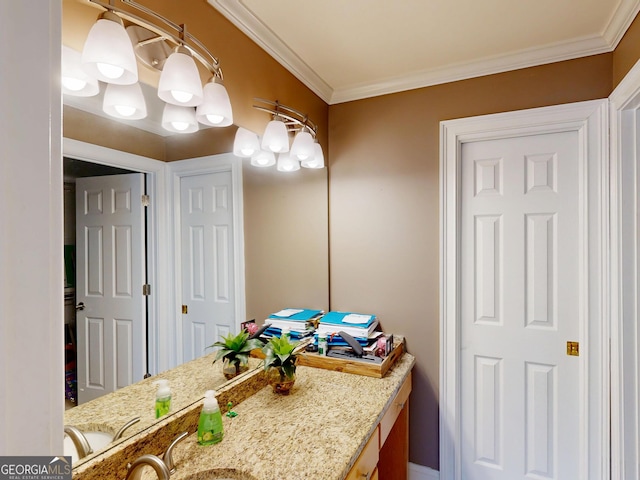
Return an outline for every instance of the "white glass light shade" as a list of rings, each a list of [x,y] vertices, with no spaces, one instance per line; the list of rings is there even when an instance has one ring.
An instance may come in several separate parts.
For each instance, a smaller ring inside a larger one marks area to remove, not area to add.
[[[292,144],[290,154],[294,157],[301,161],[304,161],[308,159],[313,158],[314,154],[314,140],[312,136],[309,132],[303,130],[297,133]]]
[[[82,56],[81,53],[64,45],[62,51],[61,77],[62,89],[62,93],[70,95],[84,97],[93,96],[99,94],[99,88],[98,81],[86,74],[82,67],[81,60]]]
[[[251,157],[251,165],[258,167],[268,167],[272,166],[276,164],[276,159],[274,153],[270,151],[261,150]]]
[[[233,149],[234,155],[244,158],[250,157],[260,150],[260,143],[257,134],[254,133],[244,128],[239,127],[236,132]]]
[[[176,133],[192,133],[198,131],[198,123],[195,116],[195,109],[191,107],[183,107],[174,105],[167,103],[164,108],[162,119],[162,126],[167,130]]]
[[[283,172],[292,172],[300,169],[300,162],[296,159],[290,156],[291,155],[287,152],[278,155],[277,166],[277,170]]]
[[[132,44],[118,16],[110,12],[105,12],[92,27],[85,42],[82,54],[82,65],[86,73],[96,79],[109,83],[124,85],[132,84],[138,82],[138,73],[136,60]]]
[[[192,57],[185,48],[179,48],[168,57],[165,63],[159,80],[158,89],[158,96],[167,103],[182,106],[196,106],[203,102],[203,91],[198,69]]]
[[[301,161],[301,166],[305,168],[324,168],[325,165],[323,152],[321,147],[319,143],[314,143],[314,156],[302,162]]]
[[[206,84],[203,89],[203,102],[197,106],[196,113],[196,117],[199,122],[207,125],[219,127],[229,126],[233,123],[233,119],[231,106],[229,96],[224,86],[216,81],[213,81]]]
[[[107,84],[103,101],[103,111],[112,117],[123,119],[142,119],[147,116],[147,112],[145,100],[139,82],[132,85],[123,85]]]
[[[289,152],[289,141],[287,128],[284,122],[278,119],[274,119],[268,123],[263,136],[261,145],[264,150],[269,150],[275,153]]]

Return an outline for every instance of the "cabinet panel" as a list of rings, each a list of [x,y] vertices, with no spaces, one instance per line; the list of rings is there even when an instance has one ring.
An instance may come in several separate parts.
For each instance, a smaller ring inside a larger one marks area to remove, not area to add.
[[[390,432],[393,427],[400,412],[404,407],[408,399],[412,386],[411,382],[412,378],[412,374],[409,374],[389,408],[380,422],[380,446],[383,446]]]
[[[368,480],[377,479],[377,469],[376,471],[379,455],[379,445],[378,441],[379,433],[379,428],[376,428],[359,457],[347,476],[345,480]]]

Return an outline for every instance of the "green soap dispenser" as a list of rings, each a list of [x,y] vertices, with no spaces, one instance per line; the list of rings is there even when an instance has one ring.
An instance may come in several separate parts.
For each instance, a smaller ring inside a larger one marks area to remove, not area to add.
[[[159,380],[152,382],[159,387],[156,392],[155,407],[155,417],[159,418],[165,415],[170,412],[171,406],[171,391],[169,387],[168,380],[164,379]]]
[[[222,417],[218,403],[215,396],[216,392],[211,390],[205,392],[203,405],[198,424],[198,434],[197,438],[200,445],[209,445],[219,443],[223,438],[223,428]]]

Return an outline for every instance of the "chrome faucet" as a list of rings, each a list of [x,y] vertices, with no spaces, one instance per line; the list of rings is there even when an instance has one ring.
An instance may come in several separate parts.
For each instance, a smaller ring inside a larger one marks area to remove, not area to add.
[[[81,459],[88,455],[94,453],[88,441],[82,432],[77,428],[70,425],[64,425],[64,432],[72,441],[76,449],[79,459]]]
[[[125,430],[134,424],[140,421],[140,417],[134,417],[134,418],[130,420],[121,427],[113,437],[113,441],[117,440],[121,438]]]
[[[185,431],[173,440],[173,441],[169,446],[165,452],[163,456],[163,460],[171,474],[175,473],[176,469],[173,460],[172,455],[174,447],[181,441],[185,439],[188,436],[189,432]]]
[[[131,479],[136,480],[141,478],[141,467],[145,465],[151,466],[155,471],[159,480],[170,480],[170,472],[166,465],[161,459],[154,455],[148,454],[144,454],[135,460],[132,464],[128,465],[128,471],[125,480]]]

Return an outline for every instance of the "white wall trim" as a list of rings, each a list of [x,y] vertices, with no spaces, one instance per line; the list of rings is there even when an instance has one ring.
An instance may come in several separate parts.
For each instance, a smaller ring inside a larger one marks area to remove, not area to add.
[[[35,0],[23,0],[19,2],[0,2],[0,29],[4,38],[21,38],[19,49],[7,48],[0,53],[0,69],[3,73],[0,95],[0,153],[3,163],[0,178],[0,220],[3,230],[0,236],[0,382],[2,389],[0,399],[0,456],[17,455],[61,455],[63,439],[64,386],[63,257],[63,189],[61,143],[62,132],[61,94],[59,81],[52,81],[60,76],[61,2],[42,2]]]
[[[147,174],[148,193],[152,199],[149,212],[148,239],[150,250],[149,279],[152,289],[149,305],[149,365],[147,370],[153,374],[166,370],[171,362],[166,361],[172,356],[164,354],[171,351],[172,338],[167,331],[167,325],[169,321],[167,300],[170,293],[168,252],[172,250],[168,241],[169,237],[167,226],[167,203],[165,187],[165,162],[63,137],[63,155],[68,157],[100,164],[142,172]]]
[[[174,246],[172,254],[173,269],[171,277],[174,287],[171,294],[172,302],[170,309],[173,313],[174,319],[172,328],[176,346],[176,358],[181,359],[183,354],[182,315],[178,307],[181,303],[181,287],[182,283],[179,253],[181,250],[180,219],[180,181],[181,177],[227,171],[231,171],[232,183],[232,196],[234,208],[233,214],[234,230],[234,247],[235,309],[236,331],[239,331],[240,323],[246,320],[245,270],[244,255],[244,221],[242,163],[240,159],[231,153],[221,154],[177,161],[168,163],[167,188],[173,207],[170,213],[173,227],[172,242]]]
[[[585,412],[581,429],[576,438],[580,439],[581,456],[587,463],[581,466],[580,478],[601,480],[609,478],[609,341],[608,308],[609,304],[608,263],[608,168],[608,123],[606,100],[593,101],[441,122],[440,178],[441,202],[440,228],[441,234],[440,270],[441,274],[440,329],[440,471],[443,478],[460,480],[461,476],[459,447],[461,440],[459,385],[460,380],[459,349],[459,222],[460,148],[462,143],[477,140],[506,138],[518,135],[566,131],[575,131],[579,133],[581,154],[586,161],[584,176],[581,181],[584,195],[581,201],[585,228],[580,235],[595,240],[592,244],[585,244],[580,253],[584,269],[581,273],[581,312],[583,337],[590,359],[595,361],[589,378],[582,378],[583,387],[580,409]]]
[[[439,480],[440,478],[439,472],[428,467],[427,467],[409,462],[408,475],[408,480]]]
[[[604,53],[610,52],[614,50],[640,9],[640,0],[622,0],[604,31],[600,34],[519,51],[511,54],[491,56],[469,62],[459,63],[421,71],[409,75],[393,76],[371,83],[340,86],[330,85],[258,18],[242,0],[207,0],[210,4],[323,100],[330,104],[335,104],[471,78]]]
[[[612,438],[611,479],[618,480],[637,478],[640,474],[640,396],[639,363],[640,337],[637,323],[640,301],[638,294],[640,270],[640,242],[638,217],[639,213],[640,176],[638,147],[640,140],[638,119],[640,104],[640,61],[630,71],[610,96],[611,190],[611,304],[610,308],[611,322],[611,399],[612,411],[611,426]]]

